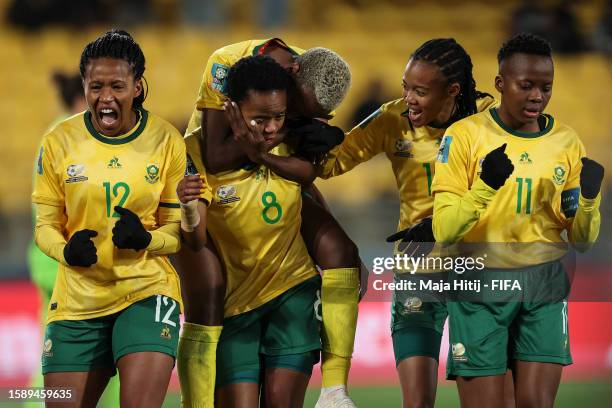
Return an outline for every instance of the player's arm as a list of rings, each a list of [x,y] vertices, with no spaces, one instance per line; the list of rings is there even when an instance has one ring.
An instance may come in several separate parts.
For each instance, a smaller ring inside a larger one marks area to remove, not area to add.
[[[467,139],[462,137],[458,130],[451,127],[448,132],[459,136],[445,136],[439,155],[432,187],[434,194],[434,209],[432,227],[436,241],[448,244],[455,243],[464,237],[478,221],[496,194],[513,171],[513,165],[505,153],[505,144],[491,151],[484,159],[480,179],[469,186],[467,175],[469,167]]]
[[[603,179],[604,169],[600,164],[584,157],[581,159],[582,165],[579,178],[580,182],[580,189],[565,190],[562,194],[562,209],[566,216],[575,210],[575,213],[569,225],[569,232],[568,236],[572,246],[579,251],[583,252],[589,249],[597,239],[600,228],[601,218],[599,209],[601,198],[600,191],[601,183]],[[577,202],[577,209],[571,204]]]
[[[75,232],[66,242],[65,233],[65,227],[67,220],[65,209],[65,195],[60,177],[61,172],[55,172],[55,163],[62,163],[61,157],[57,158],[50,139],[47,135],[42,142],[37,163],[34,181],[34,191],[31,198],[36,207],[36,220],[34,238],[37,245],[43,253],[64,265],[84,267],[89,267],[97,262],[97,251],[92,238],[98,235],[96,231],[85,229]]]
[[[202,128],[203,160],[206,170],[212,174],[237,169],[249,163],[249,158],[234,140],[231,127],[224,111],[216,109],[205,108],[202,113]]]
[[[247,124],[244,119],[236,102],[227,102],[225,105],[225,112],[235,140],[235,144],[241,151],[245,152],[249,161],[266,166],[275,173],[284,178],[303,184],[309,184],[316,178],[317,170],[314,164],[304,158],[296,156],[281,156],[275,155],[269,152],[272,147],[264,139],[258,126],[255,123]]]
[[[385,115],[382,106],[349,132],[346,135],[342,143],[330,151],[327,155],[319,177],[326,179],[346,173],[358,165],[369,160],[384,150]]]
[[[194,251],[198,251],[207,244],[206,224],[207,214],[207,208],[212,198],[212,194],[203,177],[197,174],[192,175],[186,175],[177,186],[177,193],[181,206],[181,235],[188,247]]]

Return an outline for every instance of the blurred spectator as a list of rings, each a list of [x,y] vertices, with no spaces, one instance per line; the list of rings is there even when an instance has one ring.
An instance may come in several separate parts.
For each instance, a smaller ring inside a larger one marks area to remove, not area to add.
[[[362,102],[358,104],[353,113],[351,127],[352,127],[358,124],[381,106],[386,101],[383,90],[383,82],[379,79],[372,79],[367,86],[366,97]]]
[[[612,58],[612,0],[608,0],[608,1],[601,17],[595,29],[593,41],[595,48],[609,58]]]
[[[511,22],[511,36],[524,32],[546,37],[551,24],[551,17],[547,12],[540,4],[537,0],[524,0],[522,4],[512,13]]]
[[[546,36],[549,40],[555,53],[568,54],[574,54],[586,51],[587,47],[577,19],[573,5],[571,0],[563,0],[552,10],[551,17],[551,22],[550,33]]]
[[[102,23],[108,21],[108,1],[102,0],[90,0],[86,1],[78,0],[13,0],[7,9],[7,13],[6,17],[9,23],[21,28],[31,31],[37,30],[49,25],[63,25],[70,26],[76,29],[81,29],[85,26],[97,23]]]

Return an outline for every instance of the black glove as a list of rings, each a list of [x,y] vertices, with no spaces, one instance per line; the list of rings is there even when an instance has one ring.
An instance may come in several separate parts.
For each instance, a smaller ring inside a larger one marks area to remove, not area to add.
[[[604,174],[604,169],[602,165],[593,160],[583,157],[581,160],[583,165],[580,174],[580,181],[581,193],[584,198],[591,199],[595,198],[599,193]]]
[[[112,231],[113,235],[112,239],[115,246],[121,249],[131,249],[138,251],[146,248],[149,244],[152,237],[150,233],[146,231],[138,216],[129,210],[119,206],[115,206],[114,211],[120,214],[120,219],[116,222]]]
[[[96,237],[98,234],[95,230],[84,229],[74,233],[64,248],[63,254],[68,265],[72,266],[89,267],[97,262],[97,250],[91,238]]]
[[[410,255],[414,255],[418,256],[423,255],[428,255],[433,248],[435,241],[432,228],[432,218],[428,217],[409,228],[398,232],[386,238],[386,242],[394,242],[401,239],[398,249],[401,253],[406,253],[410,252]]]
[[[487,184],[490,187],[496,190],[503,186],[506,181],[513,171],[514,167],[511,161],[505,153],[506,143],[488,153],[485,157],[482,164],[482,170],[480,176],[481,180]]]
[[[325,154],[344,140],[344,132],[339,128],[328,124],[316,119],[304,118],[301,118],[288,121],[287,125],[290,136],[294,136],[298,138],[298,142],[297,153],[304,155],[316,155]]]

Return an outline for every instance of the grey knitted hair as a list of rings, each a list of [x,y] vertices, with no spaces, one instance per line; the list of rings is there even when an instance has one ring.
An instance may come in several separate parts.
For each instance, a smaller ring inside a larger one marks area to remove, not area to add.
[[[299,68],[297,75],[297,79],[300,84],[312,89],[317,101],[323,110],[330,112],[334,110],[342,101],[346,95],[350,86],[351,80],[351,75],[349,67],[345,60],[332,50],[320,47],[316,47],[308,50],[297,57]]]

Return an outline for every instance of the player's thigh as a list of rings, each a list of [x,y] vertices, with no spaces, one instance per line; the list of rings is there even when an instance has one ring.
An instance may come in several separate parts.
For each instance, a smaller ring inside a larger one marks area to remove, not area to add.
[[[121,405],[129,407],[150,406],[160,406],[164,399],[174,364],[178,342],[180,326],[179,314],[180,306],[176,300],[162,295],[155,295],[132,304],[118,314],[113,329],[113,356],[120,372],[121,392]]]
[[[545,363],[522,361],[515,361],[514,366],[514,378],[515,398],[518,406],[535,406],[544,408],[553,406],[560,382],[563,365],[554,363]]]
[[[150,352],[135,352],[124,355],[118,360],[117,365],[120,376],[120,403],[121,407],[130,408],[138,408],[136,407],[149,408],[161,407],[165,398],[171,375],[174,364],[174,358],[168,354],[151,350]]]
[[[262,367],[260,360],[260,347],[262,335],[262,321],[270,307],[269,302],[259,308],[227,318],[223,322],[224,327],[217,346],[216,357],[216,390],[223,395],[229,396],[236,388],[237,384],[247,383],[259,385]]]
[[[449,316],[449,339],[451,344],[447,362],[447,378],[453,378],[457,376],[474,377],[504,375],[508,365],[508,352],[509,328],[521,304],[517,302],[502,303],[449,301],[447,305]]]
[[[242,382],[238,383],[228,384],[216,390],[215,397],[215,406],[225,408],[258,408],[260,405],[260,399],[259,395],[260,387],[258,383],[254,382]]]
[[[294,368],[281,368],[285,363],[282,356],[276,357],[266,357],[264,365],[266,366],[262,400],[263,399],[265,407],[270,408],[299,408],[303,407],[305,394],[310,378],[310,374],[303,371],[299,371]],[[309,365],[312,370],[312,365],[316,358],[312,352],[306,352],[300,357],[294,356],[290,356],[291,364],[302,364],[305,371]],[[299,358],[302,362],[298,363]],[[278,363],[281,367],[276,366]]]
[[[437,386],[437,380],[438,362],[435,358],[419,355],[415,355],[401,360],[397,367],[399,377],[402,390],[403,406],[407,408],[420,407],[433,407],[435,402],[435,398]]]
[[[313,258],[316,264],[322,269],[342,268],[351,267],[358,267],[360,263],[359,261],[358,248],[331,214],[307,194],[303,194],[302,207],[302,214],[301,234],[310,254]]]
[[[70,389],[74,396],[74,401],[62,406],[95,406],[111,376],[115,373],[112,355],[112,328],[114,317],[108,316],[94,319],[77,321],[58,321],[48,324],[45,331],[42,360],[45,386]],[[55,406],[56,403],[51,403],[47,406]]]
[[[504,408],[504,386],[505,380],[504,375],[493,375],[489,376],[467,377],[460,376],[456,379],[462,408],[480,408],[484,407],[491,408]]]
[[[572,363],[568,319],[568,304],[564,288],[567,283],[567,278],[560,262],[556,262],[533,267],[524,273],[524,284],[527,294],[519,313],[515,319],[511,328],[511,357],[516,360],[524,361],[559,364],[564,366]]]
[[[320,276],[315,276],[290,289],[269,303],[275,306],[266,317],[263,328],[262,341],[260,352],[266,356],[276,356],[295,355],[308,352],[321,350],[320,329],[320,316],[317,309],[320,304],[320,297],[319,293],[321,282]]]
[[[208,244],[198,251],[194,251],[184,246],[177,255],[172,256],[172,262],[180,276],[183,301],[185,312],[185,320],[192,323],[208,325],[220,325],[223,318],[223,307],[226,283],[223,268],[219,260],[215,246],[209,236]]]
[[[103,368],[85,372],[53,372],[45,374],[44,379],[44,386],[48,389],[54,389],[58,388],[70,393],[70,397],[64,400],[60,399],[46,402],[45,406],[48,408],[95,408],[109,380],[114,373],[114,369],[110,368]]]
[[[45,330],[45,337],[43,342],[42,361],[42,369],[44,376],[51,373],[74,372],[85,372],[97,370],[110,370],[114,373],[114,364],[112,354],[112,329],[114,322],[114,315],[86,320],[69,321],[65,320],[52,322],[48,324]]]

